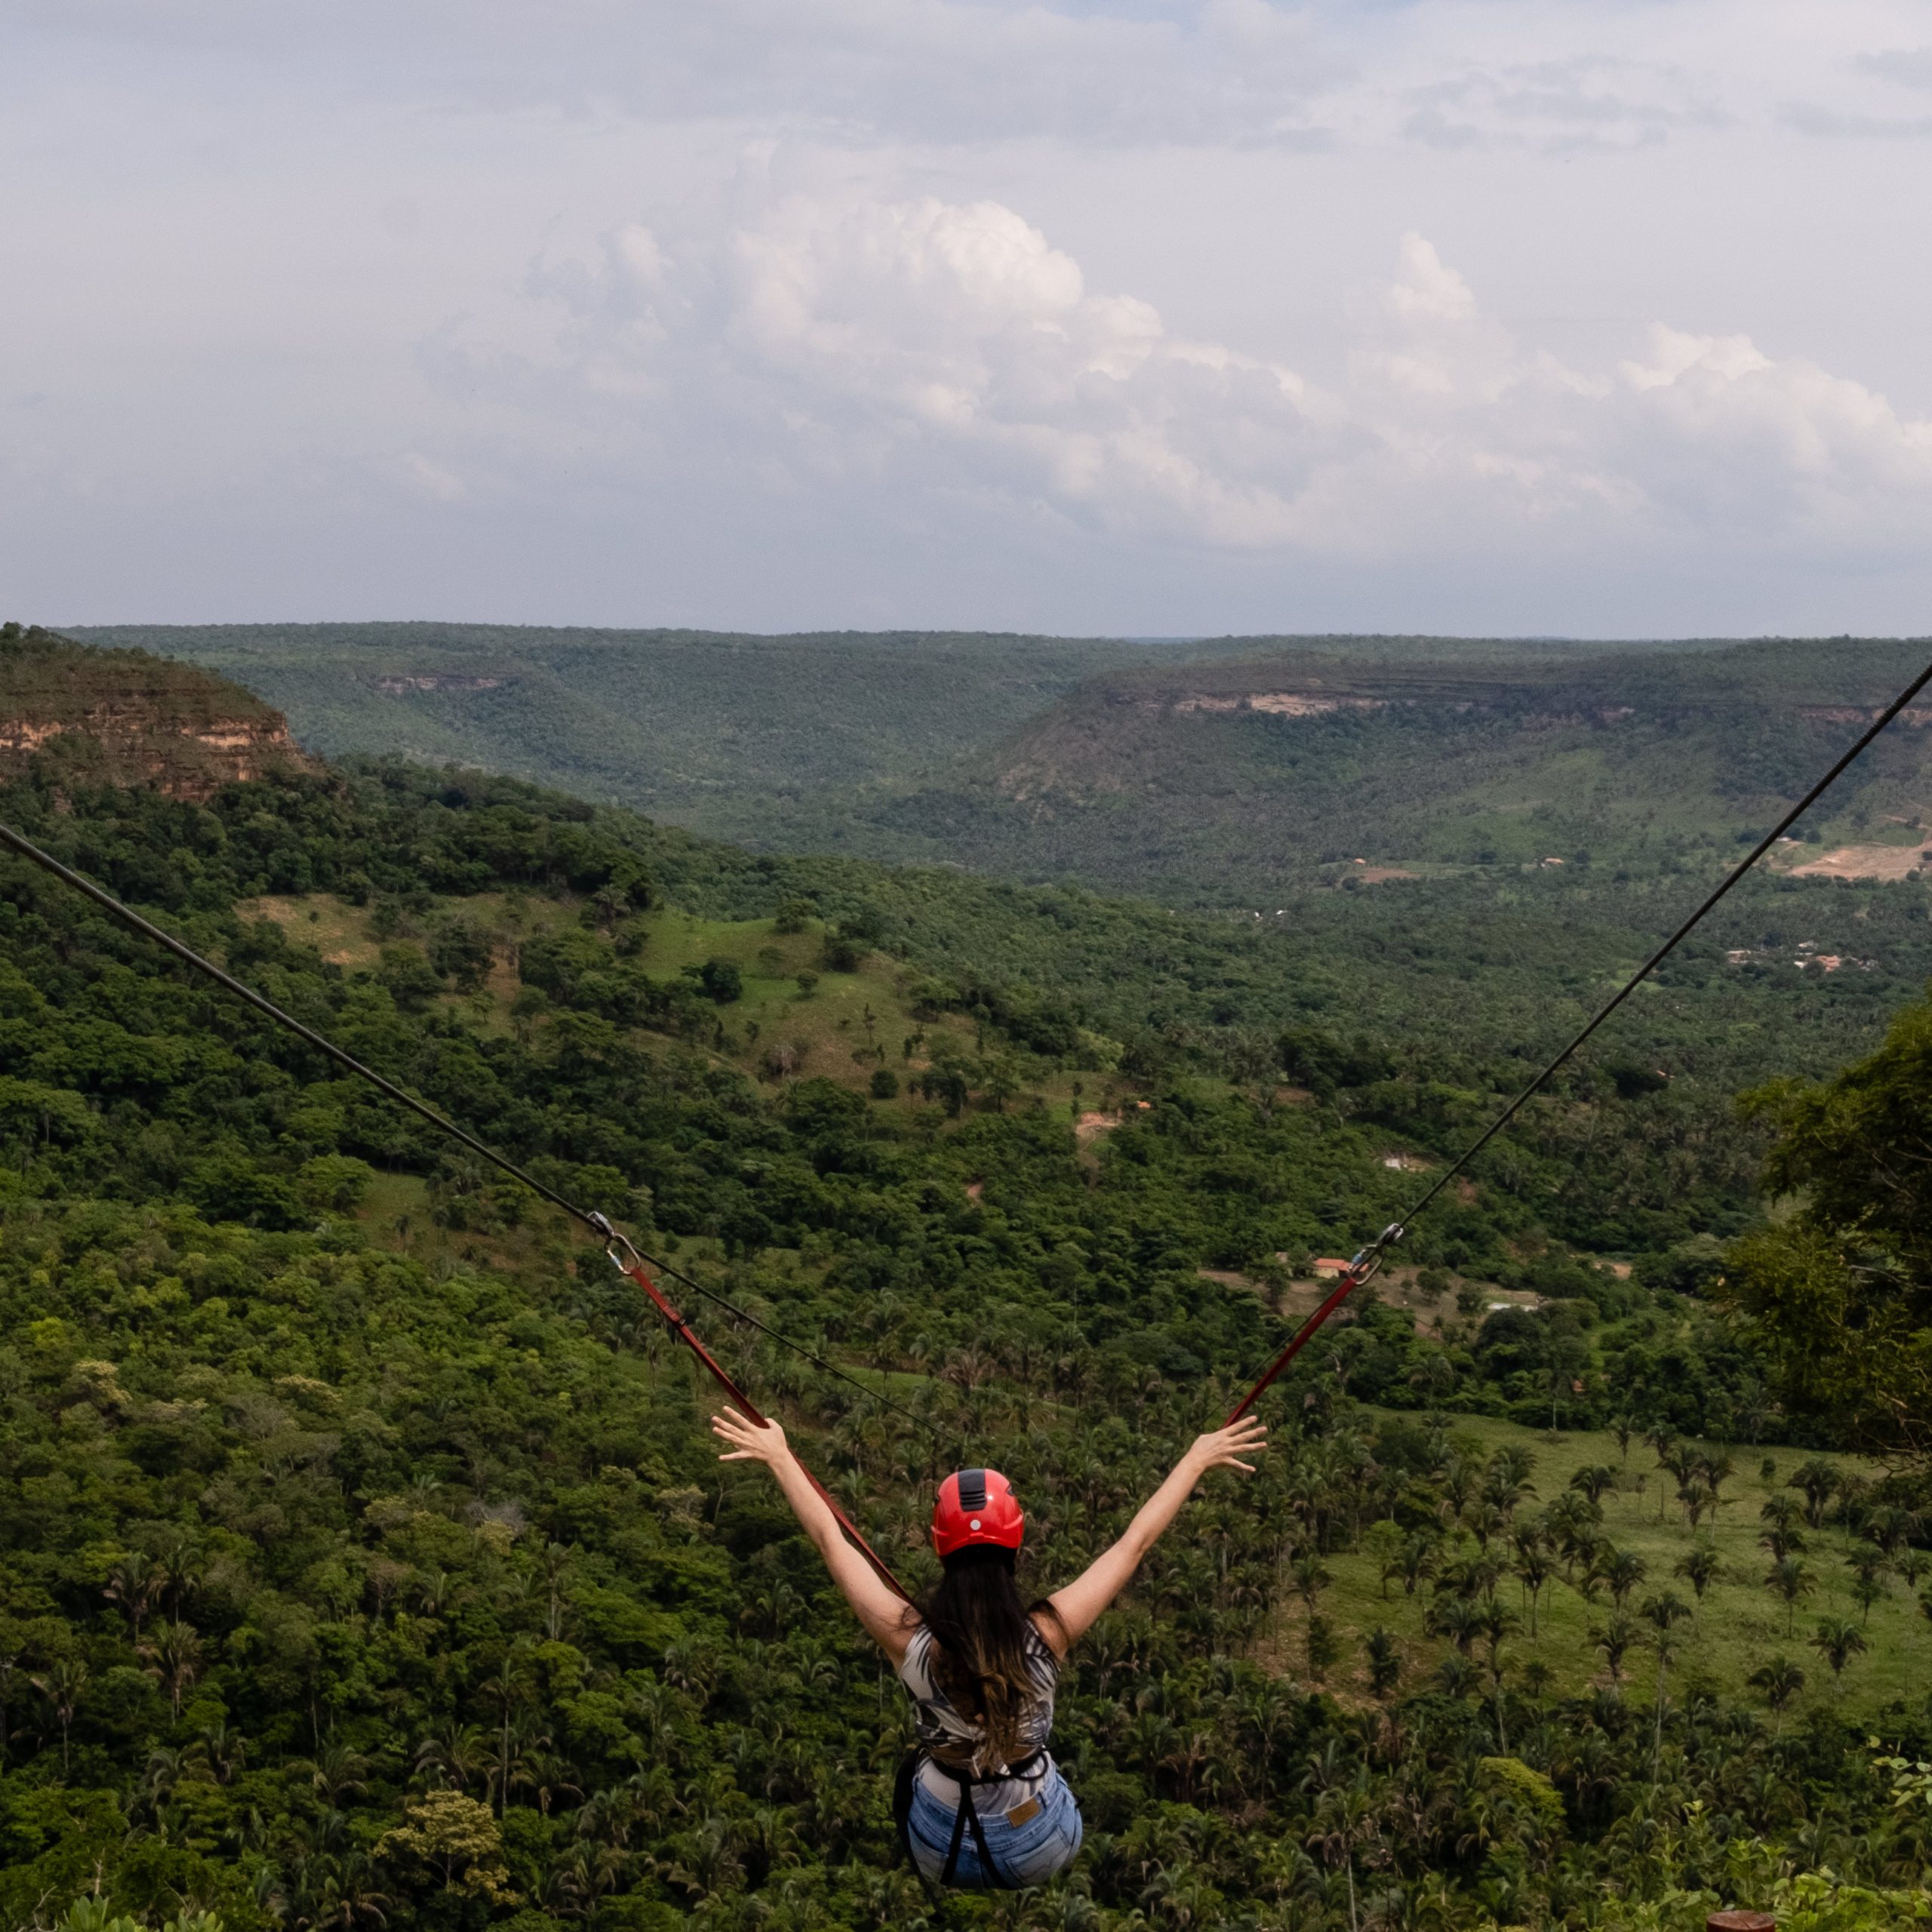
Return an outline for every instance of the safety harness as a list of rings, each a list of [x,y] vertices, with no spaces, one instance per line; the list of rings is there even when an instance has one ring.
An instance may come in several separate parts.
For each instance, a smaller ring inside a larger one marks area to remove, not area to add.
[[[941,1889],[952,1886],[966,1831],[970,1829],[982,1870],[994,1888],[1011,1890],[1020,1888],[1000,1868],[993,1857],[973,1795],[973,1790],[1029,1776],[1048,1754],[1037,1750],[998,1774],[981,1778],[955,1770],[924,1752],[915,1749],[902,1757],[894,1780],[894,1816],[899,1847],[914,1871],[925,1882],[912,1848],[910,1818],[914,1788],[922,1761],[956,1786],[958,1793],[946,1862],[938,1883]]]

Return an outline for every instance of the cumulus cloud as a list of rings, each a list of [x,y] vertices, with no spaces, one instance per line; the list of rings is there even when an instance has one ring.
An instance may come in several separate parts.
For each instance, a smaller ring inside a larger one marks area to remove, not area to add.
[[[1628,0],[1543,9],[1496,0],[0,0],[0,56],[11,78],[0,236],[20,294],[0,318],[0,567],[47,610],[86,585],[94,616],[249,614],[305,606],[743,622],[990,621],[1176,630],[1259,622],[1552,628],[1911,624],[1932,592],[1922,418],[1932,403],[1913,319],[1931,297],[1895,144],[1930,134],[1922,0]]]
[[[1020,213],[998,202],[821,198],[783,195],[716,241],[676,246],[635,228],[612,236],[602,263],[548,281],[568,311],[549,376],[635,401],[639,434],[731,437],[705,459],[737,464],[749,488],[886,493],[903,501],[964,492],[1020,515],[1043,511],[1118,539],[1242,552],[1386,557],[1709,544],[1741,551],[1796,543],[1877,550],[1922,544],[1932,514],[1932,424],[1903,418],[1880,394],[1802,360],[1771,357],[1744,336],[1703,336],[1657,324],[1611,366],[1579,369],[1486,315],[1470,283],[1420,233],[1405,235],[1341,380],[1318,384],[1294,365],[1172,330],[1146,300],[1091,287],[1079,263]]]

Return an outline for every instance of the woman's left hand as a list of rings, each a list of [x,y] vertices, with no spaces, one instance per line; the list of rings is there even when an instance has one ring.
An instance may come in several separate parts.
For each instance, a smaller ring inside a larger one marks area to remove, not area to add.
[[[729,1409],[710,1418],[712,1432],[719,1439],[733,1446],[718,1457],[721,1461],[750,1460],[759,1460],[775,1468],[789,1456],[789,1446],[782,1427],[774,1420],[768,1420],[761,1427]]]

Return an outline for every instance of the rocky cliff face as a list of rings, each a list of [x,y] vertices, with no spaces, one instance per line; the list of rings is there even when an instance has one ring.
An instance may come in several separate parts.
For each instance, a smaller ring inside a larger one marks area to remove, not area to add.
[[[194,666],[136,650],[94,650],[50,632],[8,624],[0,630],[0,778],[20,777],[36,765],[58,786],[150,786],[174,796],[199,802],[227,783],[258,778],[275,769],[319,771],[321,765],[294,744],[283,715],[240,687]]]

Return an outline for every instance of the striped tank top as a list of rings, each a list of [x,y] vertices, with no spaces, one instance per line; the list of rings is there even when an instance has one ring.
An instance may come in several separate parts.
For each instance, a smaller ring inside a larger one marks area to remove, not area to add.
[[[931,1760],[968,1776],[992,1782],[975,1793],[975,1805],[990,1814],[1010,1810],[1030,1796],[1054,1767],[1046,1752],[1053,1721],[1060,1663],[1029,1617],[1027,1624],[1027,1663],[1036,1694],[1025,1706],[1018,1727],[1021,1746],[1016,1762],[1038,1755],[1023,1777],[1003,1778],[1007,1765],[989,1755],[983,1724],[960,1711],[943,1690],[934,1669],[935,1642],[930,1629],[923,1624],[913,1632],[897,1673],[914,1704],[915,1729],[922,1756],[918,1777],[932,1796],[950,1808],[958,1802],[958,1787],[925,1761]]]

